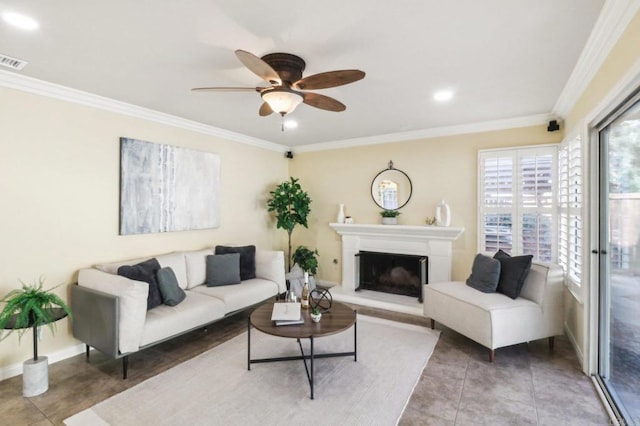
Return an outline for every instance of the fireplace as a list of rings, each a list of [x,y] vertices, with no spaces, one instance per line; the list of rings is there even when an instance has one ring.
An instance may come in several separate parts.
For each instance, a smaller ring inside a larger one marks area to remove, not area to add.
[[[428,260],[427,256],[362,251],[356,254],[356,290],[364,289],[415,297],[422,303],[422,286],[428,282]]]

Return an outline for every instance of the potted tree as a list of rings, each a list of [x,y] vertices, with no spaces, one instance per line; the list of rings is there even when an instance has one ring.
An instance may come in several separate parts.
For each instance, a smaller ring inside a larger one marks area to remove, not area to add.
[[[57,287],[47,290],[43,289],[44,281],[41,277],[39,282],[28,285],[22,282],[22,288],[13,290],[6,295],[0,302],[6,303],[0,314],[0,330],[2,334],[0,340],[4,339],[14,331],[18,332],[20,339],[29,329],[33,329],[33,348],[34,356],[32,360],[28,360],[23,363],[23,395],[28,397],[38,395],[48,390],[48,360],[46,356],[38,358],[37,339],[37,328],[46,324],[55,334],[55,322],[67,315],[71,316],[71,310],[63,300],[51,291]]]
[[[290,181],[286,181],[278,185],[275,190],[270,192],[271,196],[267,202],[268,212],[275,212],[277,222],[276,226],[287,231],[288,237],[288,250],[287,254],[288,264],[288,271],[291,271],[291,239],[292,233],[296,225],[301,225],[308,228],[307,218],[310,212],[310,208],[311,200],[308,195],[301,187],[296,178],[291,177]]]
[[[380,214],[382,218],[382,224],[390,225],[394,225],[397,224],[397,218],[401,213],[397,210],[390,210],[386,209],[382,211],[381,210]]]

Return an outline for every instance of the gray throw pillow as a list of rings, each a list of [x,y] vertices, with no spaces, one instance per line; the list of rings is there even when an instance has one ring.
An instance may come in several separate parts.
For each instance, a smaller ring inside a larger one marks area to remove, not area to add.
[[[475,289],[485,293],[492,293],[496,291],[500,277],[501,265],[499,260],[480,254],[477,254],[474,260],[471,274],[465,283]]]
[[[206,284],[208,287],[229,285],[241,283],[240,274],[240,253],[230,253],[226,254],[208,255],[206,259]]]
[[[157,273],[156,276],[164,304],[170,306],[175,306],[182,302],[186,298],[186,294],[182,288],[180,288],[174,271],[169,267],[165,268],[161,268]]]

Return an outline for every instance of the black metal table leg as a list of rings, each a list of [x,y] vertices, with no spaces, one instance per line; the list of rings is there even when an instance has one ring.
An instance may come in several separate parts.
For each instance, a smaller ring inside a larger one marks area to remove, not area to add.
[[[356,321],[354,323],[354,362],[357,362],[357,318]]]
[[[248,338],[247,353],[247,367],[250,372],[251,366],[250,347],[250,333],[251,325],[250,318],[248,318],[248,323],[247,334]]]
[[[310,382],[311,398],[313,401],[314,397],[314,339],[312,335],[310,338]]]

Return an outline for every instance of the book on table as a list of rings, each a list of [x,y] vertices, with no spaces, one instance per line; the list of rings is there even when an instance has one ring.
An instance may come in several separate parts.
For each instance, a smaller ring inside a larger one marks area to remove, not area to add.
[[[292,325],[305,323],[304,322],[301,311],[301,303],[284,302],[286,303],[274,303],[271,320],[275,322],[275,325]]]

